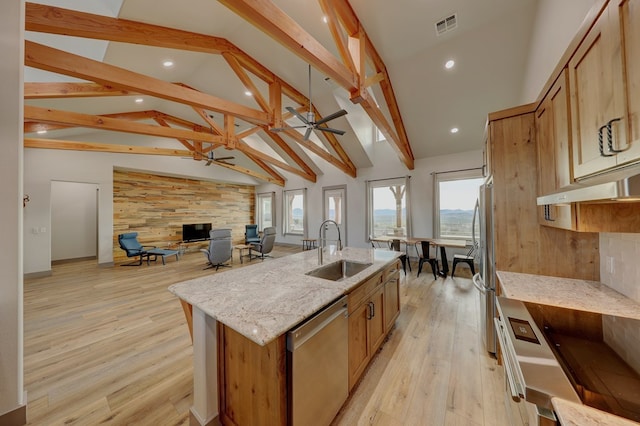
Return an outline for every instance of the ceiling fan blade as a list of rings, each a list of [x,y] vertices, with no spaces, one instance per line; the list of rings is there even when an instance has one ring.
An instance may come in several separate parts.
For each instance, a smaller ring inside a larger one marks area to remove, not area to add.
[[[335,129],[327,127],[316,127],[316,129],[324,132],[328,132],[340,135],[344,135],[346,132],[342,130]]]
[[[228,156],[226,157],[218,157],[213,160],[215,161],[219,161],[224,160],[235,159],[235,157],[233,156]]]
[[[304,135],[303,139],[306,141],[308,140],[313,129],[311,128],[313,127],[308,127]]]
[[[294,108],[290,107],[286,107],[286,108],[289,112],[293,114],[304,123],[307,124],[309,124],[308,120],[296,110]]]
[[[210,166],[213,161],[214,160],[208,160],[205,165],[208,166]]]
[[[329,121],[347,114],[347,110],[342,109],[319,120],[315,122],[316,125],[325,123]]]

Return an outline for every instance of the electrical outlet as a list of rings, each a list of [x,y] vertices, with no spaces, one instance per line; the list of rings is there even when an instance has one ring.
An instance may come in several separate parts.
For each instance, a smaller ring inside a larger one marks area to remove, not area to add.
[[[607,256],[606,259],[606,267],[609,274],[613,275],[615,272],[615,261],[613,257],[611,256]]]

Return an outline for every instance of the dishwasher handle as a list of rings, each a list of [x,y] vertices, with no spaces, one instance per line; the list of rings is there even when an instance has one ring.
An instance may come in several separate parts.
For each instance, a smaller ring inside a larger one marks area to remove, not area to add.
[[[348,315],[347,302],[347,297],[343,296],[335,302],[322,310],[306,321],[302,324],[287,333],[287,350],[293,352],[308,340],[337,318],[342,316],[346,319]]]

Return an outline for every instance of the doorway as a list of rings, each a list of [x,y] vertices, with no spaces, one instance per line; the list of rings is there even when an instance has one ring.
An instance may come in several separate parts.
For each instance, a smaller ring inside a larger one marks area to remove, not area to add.
[[[323,187],[323,220],[327,220],[329,219],[335,221],[338,225],[343,242],[343,246],[347,246],[347,226],[346,219],[347,215],[346,190],[347,192],[346,185],[341,185],[339,186]]]
[[[98,184],[60,181],[51,181],[51,258],[52,262],[71,260],[88,259],[97,258],[98,234]]]

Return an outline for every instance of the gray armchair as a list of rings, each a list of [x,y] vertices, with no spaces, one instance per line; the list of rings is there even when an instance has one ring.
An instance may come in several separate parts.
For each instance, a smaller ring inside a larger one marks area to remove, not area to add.
[[[232,258],[232,249],[233,251],[231,236],[231,229],[212,229],[210,232],[210,240],[208,249],[201,249],[208,261],[208,266],[204,269],[207,269],[215,267],[217,271],[220,267],[227,266],[225,267],[231,266],[226,263]]]
[[[275,227],[267,227],[264,228],[262,237],[259,243],[252,243],[251,248],[249,252],[250,256],[250,260],[254,258],[259,258],[264,259],[265,256],[268,257],[271,257],[267,255],[272,251],[274,244],[276,235],[276,231]],[[251,253],[254,251],[260,253],[259,255]]]

